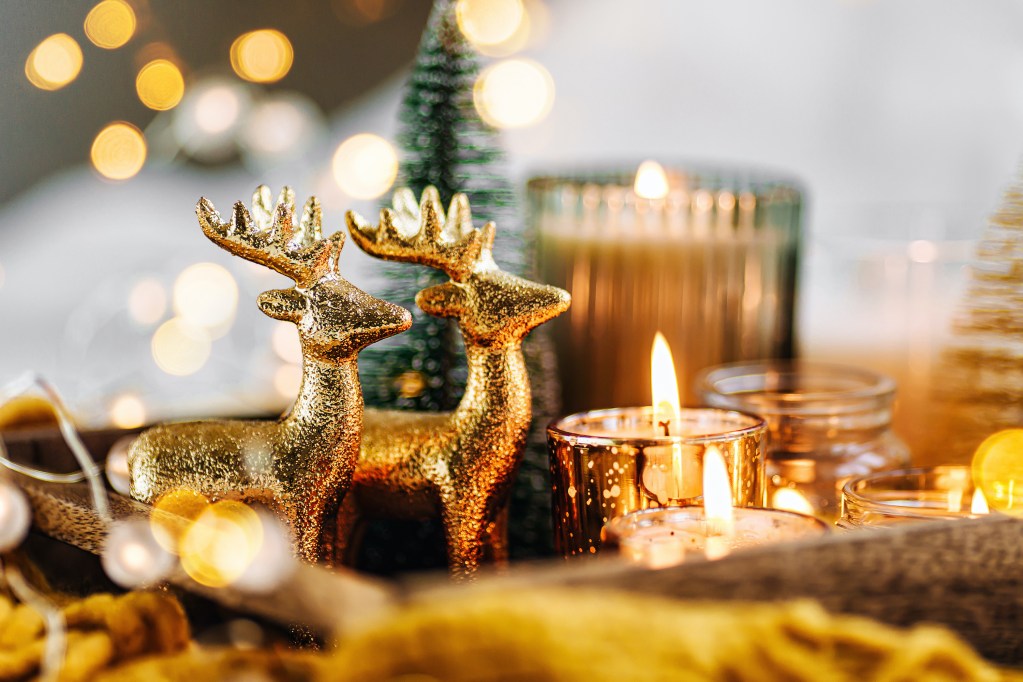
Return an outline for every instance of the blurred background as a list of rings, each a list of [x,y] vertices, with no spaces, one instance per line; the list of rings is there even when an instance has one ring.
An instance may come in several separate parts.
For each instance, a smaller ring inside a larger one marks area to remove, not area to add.
[[[133,426],[161,417],[264,413],[287,404],[301,374],[294,330],[259,314],[254,296],[286,280],[211,247],[196,225],[193,206],[201,195],[223,210],[261,183],[321,197],[328,232],[340,229],[349,207],[371,216],[393,188],[399,153],[393,144],[401,92],[431,7],[425,0],[322,0],[219,2],[151,0],[57,1],[5,0],[0,29],[0,277],[0,382],[34,368],[62,387],[76,412],[89,424]],[[932,380],[933,358],[960,297],[977,241],[1015,172],[1023,134],[1023,6],[1011,0],[966,3],[953,0],[647,0],[639,4],[610,0],[480,0],[468,38],[479,48],[485,69],[477,86],[482,117],[501,130],[510,175],[520,189],[532,175],[605,167],[634,168],[643,159],[686,160],[777,169],[799,178],[805,193],[796,339],[803,356],[854,362],[895,374],[905,387]],[[373,293],[375,264],[349,245],[341,263],[348,278]]]

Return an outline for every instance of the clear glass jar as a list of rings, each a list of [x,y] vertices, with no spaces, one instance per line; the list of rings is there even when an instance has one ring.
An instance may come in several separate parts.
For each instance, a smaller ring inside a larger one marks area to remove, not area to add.
[[[702,402],[710,406],[744,411],[762,416],[768,424],[767,469],[769,506],[812,514],[830,521],[837,520],[842,486],[852,477],[905,466],[909,463],[909,450],[891,429],[895,384],[890,378],[869,370],[836,364],[795,361],[765,361],[724,365],[701,371],[695,379],[695,389]]]
[[[982,517],[989,513],[987,500],[979,488],[974,485],[970,466],[946,465],[942,466],[891,471],[851,479],[844,485],[842,503],[842,516],[837,525],[849,529],[868,527],[890,527],[912,522],[935,521]]]

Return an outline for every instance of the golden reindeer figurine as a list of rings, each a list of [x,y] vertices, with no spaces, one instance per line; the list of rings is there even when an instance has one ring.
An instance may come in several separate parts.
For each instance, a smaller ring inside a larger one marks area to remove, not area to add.
[[[363,402],[355,357],[364,346],[410,328],[412,315],[406,310],[362,292],[339,275],[337,263],[344,239],[343,231],[323,239],[321,232],[321,208],[314,196],[306,203],[300,223],[295,222],[294,192],[285,187],[275,207],[268,187],[262,186],[255,191],[251,215],[241,202],[236,203],[231,223],[223,223],[213,205],[203,197],[195,209],[204,234],[225,250],[291,278],[296,284],[290,289],[265,291],[258,297],[259,308],[270,317],[294,323],[298,328],[303,354],[303,375],[299,394],[292,408],[278,421],[215,420],[157,425],[143,433],[134,443],[129,455],[132,497],[150,504],[172,488],[188,488],[212,498],[231,498],[262,503],[278,512],[293,528],[299,556],[309,561],[319,561],[333,545],[332,531],[340,499],[349,487],[358,454],[363,418]]]
[[[451,281],[419,291],[415,302],[429,315],[457,318],[465,341],[469,372],[466,391],[453,414],[366,410],[361,454],[350,493],[343,503],[338,522],[337,558],[350,562],[354,559],[353,538],[363,517],[419,519],[440,515],[445,528],[449,564],[454,574],[473,574],[483,560],[507,560],[507,505],[510,488],[520,462],[531,419],[530,385],[521,349],[522,339],[535,327],[565,311],[571,302],[568,292],[501,272],[491,256],[496,227],[490,222],[480,230],[473,227],[468,200],[464,194],[455,195],[446,218],[437,191],[430,186],[423,194],[421,207],[409,189],[397,190],[393,209],[381,210],[381,225],[375,229],[351,211],[346,216],[354,240],[365,252],[384,259],[417,263],[441,269]]]

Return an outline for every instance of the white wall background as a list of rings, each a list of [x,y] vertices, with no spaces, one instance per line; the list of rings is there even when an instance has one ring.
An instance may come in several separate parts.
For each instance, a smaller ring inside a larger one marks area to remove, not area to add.
[[[802,324],[804,347],[811,354],[832,341],[863,333],[864,320],[836,313],[835,293],[855,290],[855,282],[834,282],[835,273],[821,268],[820,235],[868,233],[889,204],[910,204],[908,223],[921,222],[941,238],[940,224],[957,235],[975,236],[1013,173],[1023,140],[1023,5],[1013,0],[880,0],[859,2],[831,0],[582,0],[551,2],[547,39],[525,53],[551,70],[558,92],[548,119],[535,127],[507,132],[505,139],[516,176],[615,161],[693,159],[776,167],[800,176],[808,187],[809,264],[803,283]],[[301,164],[255,172],[239,168],[217,173],[155,162],[123,185],[102,182],[83,165],[51,180],[0,209],[0,263],[5,277],[0,291],[0,381],[33,367],[69,387],[73,400],[88,404],[121,384],[105,385],[101,378],[149,359],[145,334],[117,334],[84,356],[68,357],[69,320],[84,307],[100,311],[125,283],[146,272],[172,274],[190,261],[211,260],[232,267],[242,281],[242,308],[251,319],[240,333],[266,338],[271,323],[256,312],[251,298],[268,283],[203,239],[191,211],[198,196],[207,195],[223,208],[261,182],[294,184],[300,194],[325,193],[331,229],[340,228],[344,208],[373,209],[368,203],[348,201],[329,185],[329,157],[339,141],[356,132],[392,133],[400,81],[381,88],[351,110],[332,113],[331,133]],[[155,399],[190,401],[187,411],[199,410],[194,397],[206,390],[213,400],[236,395],[238,386],[260,385],[266,378],[237,375],[253,361],[250,337],[218,342],[208,378],[169,379],[132,369],[125,380]],[[370,287],[369,263],[350,248],[345,253],[352,280]],[[81,372],[81,363],[109,368]]]

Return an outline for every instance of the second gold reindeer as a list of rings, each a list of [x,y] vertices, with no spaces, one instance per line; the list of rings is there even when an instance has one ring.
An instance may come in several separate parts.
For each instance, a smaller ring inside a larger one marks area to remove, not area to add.
[[[352,562],[361,523],[367,517],[420,519],[438,516],[444,521],[449,567],[456,576],[472,575],[487,559],[503,563],[507,558],[507,503],[512,482],[520,464],[531,419],[531,393],[520,343],[532,329],[566,311],[571,297],[563,289],[532,282],[502,271],[492,259],[495,225],[489,222],[481,229],[474,228],[466,195],[456,194],[446,215],[435,188],[426,188],[419,205],[409,189],[396,191],[392,209],[382,209],[379,226],[373,227],[352,211],[346,215],[352,238],[365,252],[383,259],[422,264],[442,270],[451,280],[418,292],[416,304],[430,315],[457,319],[465,342],[469,372],[465,393],[453,414],[366,410],[361,451],[350,490],[340,507],[335,560]]]

